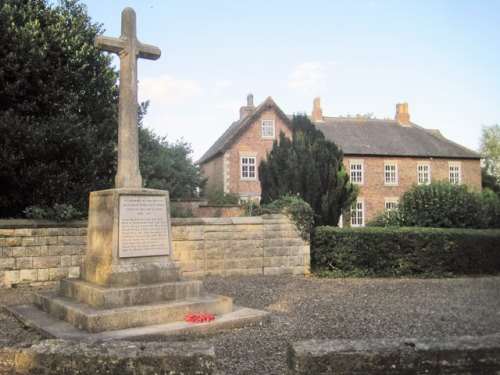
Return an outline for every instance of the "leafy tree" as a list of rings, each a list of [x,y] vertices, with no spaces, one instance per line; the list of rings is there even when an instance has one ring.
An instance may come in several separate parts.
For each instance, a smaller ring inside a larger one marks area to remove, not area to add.
[[[111,57],[94,47],[95,36],[102,33],[101,26],[91,22],[84,5],[74,0],[60,0],[58,6],[50,7],[47,0],[0,1],[0,217],[19,217],[23,212],[29,217],[70,218],[87,211],[89,191],[113,187],[116,170],[116,157],[118,96],[117,73],[111,63]],[[168,189],[173,197],[193,196],[196,187],[202,183],[200,172],[190,159],[191,146],[183,140],[171,144],[151,131],[140,127],[141,170],[146,187]],[[147,103],[142,103],[139,109],[139,123],[147,111]]]
[[[59,203],[70,203],[80,210],[86,210],[89,191],[110,187],[115,171],[117,128],[117,72],[112,68],[110,57],[99,52],[94,46],[94,37],[101,32],[101,26],[91,22],[85,7],[75,1],[64,0],[52,9],[45,0],[0,1],[0,216],[19,216],[25,207],[35,205],[51,207]]]
[[[500,185],[500,126],[497,124],[489,126],[483,126],[482,133],[481,141],[480,150],[484,157],[485,169],[487,175],[493,176],[496,181],[496,185]]]
[[[261,202],[267,204],[286,195],[297,194],[304,200],[311,205],[315,213],[315,225],[337,225],[341,212],[350,206],[356,197],[354,186],[349,183],[348,175],[343,165],[343,154],[333,142],[326,140],[324,136],[305,115],[296,115],[292,121],[292,139],[287,138],[284,133],[279,134],[279,142],[275,141],[272,150],[268,153],[266,161],[262,161],[259,167],[259,177],[261,184]]]
[[[203,181],[201,169],[194,165],[190,157],[192,150],[190,144],[181,139],[173,143],[169,143],[165,137],[161,137],[157,135],[151,130],[141,126],[139,129],[139,140],[140,168],[144,186],[149,188],[165,190],[169,190],[171,198],[195,197],[196,193],[196,189],[203,186]]]

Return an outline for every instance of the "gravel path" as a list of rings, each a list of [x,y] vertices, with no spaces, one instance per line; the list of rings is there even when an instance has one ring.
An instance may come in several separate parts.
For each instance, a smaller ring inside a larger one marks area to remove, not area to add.
[[[428,337],[467,335],[481,335],[500,331],[500,277],[441,279],[324,279],[281,276],[250,276],[246,277],[207,278],[203,279],[207,291],[233,297],[235,304],[270,311],[270,321],[261,326],[247,328],[195,339],[209,342],[215,346],[219,374],[286,374],[285,358],[287,342],[308,339]],[[0,347],[34,342],[42,339],[34,332],[21,326],[15,319],[0,312]],[[0,304],[17,303],[31,300],[31,289],[14,289],[0,292]]]

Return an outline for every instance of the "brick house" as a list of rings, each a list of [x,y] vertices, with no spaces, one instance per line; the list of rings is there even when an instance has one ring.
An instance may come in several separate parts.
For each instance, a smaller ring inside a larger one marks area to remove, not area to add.
[[[411,122],[407,104],[397,104],[395,119],[378,119],[331,117],[323,116],[319,98],[315,98],[310,119],[324,134],[326,138],[335,142],[343,150],[345,163],[352,183],[359,185],[358,199],[352,209],[350,226],[362,226],[371,218],[385,209],[391,209],[395,207],[402,193],[415,184],[424,184],[439,180],[465,184],[474,189],[481,190],[481,178],[480,155],[443,137],[438,130],[425,129]],[[242,198],[258,200],[260,189],[257,173],[258,164],[272,147],[272,142],[282,129],[290,137],[290,116],[285,115],[270,97],[257,107],[253,107],[253,98],[249,95],[247,106],[240,109],[240,119],[231,126],[202,157],[198,162],[203,168],[208,179],[208,187],[216,186],[225,191],[239,194]]]
[[[258,201],[260,196],[260,184],[257,171],[260,161],[265,159],[268,151],[272,149],[273,143],[282,130],[287,136],[291,136],[290,120],[276,104],[270,96],[256,108],[253,103],[253,97],[250,93],[247,98],[247,106],[240,107],[240,117],[238,121],[234,122],[197,162],[203,169],[207,182],[206,188],[210,189],[215,187],[227,193],[237,193],[242,200],[249,200]]]

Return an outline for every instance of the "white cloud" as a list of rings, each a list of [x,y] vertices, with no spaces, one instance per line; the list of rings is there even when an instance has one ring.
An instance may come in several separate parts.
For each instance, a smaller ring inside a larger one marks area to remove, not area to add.
[[[325,69],[324,64],[317,62],[306,62],[296,66],[290,74],[288,84],[290,88],[301,91],[314,91],[319,89],[324,86],[324,83],[328,76]]]
[[[159,77],[148,77],[139,81],[139,101],[149,100],[154,103],[163,103],[182,100],[191,97],[201,95],[204,91],[201,85],[193,80],[185,79],[186,80],[179,79],[175,79],[167,75],[163,75]]]

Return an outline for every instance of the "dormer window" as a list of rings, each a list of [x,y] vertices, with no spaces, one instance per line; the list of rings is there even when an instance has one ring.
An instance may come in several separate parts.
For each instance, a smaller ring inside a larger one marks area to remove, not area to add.
[[[262,120],[262,137],[265,138],[275,138],[275,124],[274,120]]]

